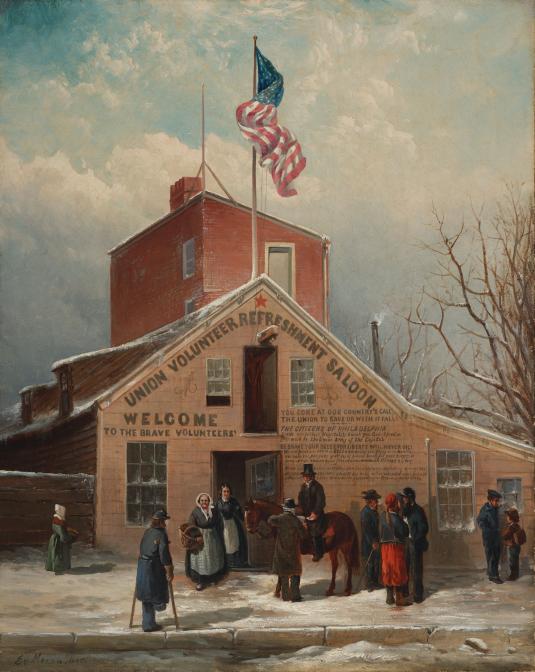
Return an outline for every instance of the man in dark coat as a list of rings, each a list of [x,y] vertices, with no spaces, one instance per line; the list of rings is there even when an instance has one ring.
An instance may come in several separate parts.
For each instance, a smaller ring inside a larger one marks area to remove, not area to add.
[[[401,493],[403,504],[402,515],[409,528],[409,536],[406,543],[405,550],[405,555],[409,580],[412,584],[413,588],[413,597],[415,603],[422,603],[424,590],[423,583],[423,553],[428,550],[427,534],[429,530],[428,522],[424,509],[415,502],[416,495],[415,491],[410,487],[405,487]],[[409,596],[409,582],[404,587],[404,596]]]
[[[361,551],[366,569],[368,592],[382,588],[379,580],[380,574],[380,545],[378,501],[382,497],[374,489],[362,492],[366,504],[362,509],[360,514],[361,520],[362,538]]]
[[[163,629],[155,621],[155,611],[163,611],[169,601],[169,587],[173,579],[173,564],[169,549],[169,542],[166,530],[166,520],[170,518],[164,510],[158,510],[153,515],[150,528],[146,530],[141,541],[137,570],[136,585],[136,596],[142,603],[142,627],[144,632],[150,632]]]
[[[324,555],[324,546],[323,537],[326,527],[326,522],[324,510],[326,505],[325,494],[322,485],[314,479],[316,475],[312,464],[304,464],[304,468],[302,473],[303,481],[298,497],[298,503],[306,519],[307,526],[310,534],[313,546],[313,561],[319,561]]]
[[[498,492],[489,488],[488,493],[488,500],[482,507],[477,518],[477,523],[482,531],[482,537],[487,563],[487,574],[490,581],[499,584],[503,583],[498,570],[501,551],[501,533],[499,521],[499,513],[498,511],[502,495]]]
[[[283,505],[283,514],[273,515],[268,518],[268,524],[277,530],[273,560],[273,572],[278,575],[281,586],[282,600],[297,602],[302,600],[300,592],[300,579],[302,572],[300,545],[302,539],[306,538],[306,530],[295,514],[296,505],[293,499],[285,499]]]

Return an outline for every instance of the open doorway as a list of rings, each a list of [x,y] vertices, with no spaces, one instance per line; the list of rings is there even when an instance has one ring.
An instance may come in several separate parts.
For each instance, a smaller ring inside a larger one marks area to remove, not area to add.
[[[229,452],[217,451],[212,453],[212,480],[214,496],[217,496],[221,483],[226,482],[230,484],[233,494],[243,507],[249,498],[260,498],[280,503],[282,495],[280,452],[236,451]],[[249,564],[255,568],[267,568],[271,565],[274,545],[273,539],[262,539],[257,535],[247,534]]]
[[[244,353],[244,433],[269,433],[277,431],[277,353],[274,347],[265,346],[263,347],[246,347]]]

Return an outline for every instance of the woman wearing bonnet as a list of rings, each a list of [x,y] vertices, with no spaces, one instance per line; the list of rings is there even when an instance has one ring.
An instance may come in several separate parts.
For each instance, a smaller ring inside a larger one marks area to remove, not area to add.
[[[49,541],[47,558],[45,567],[47,571],[52,571],[59,573],[71,569],[71,545],[76,539],[78,535],[77,531],[66,526],[66,509],[63,505],[56,504],[54,514],[52,521],[52,529],[53,533]]]
[[[187,551],[185,565],[186,575],[196,583],[196,590],[202,590],[211,583],[215,583],[226,574],[226,561],[222,530],[223,526],[220,514],[213,506],[211,497],[206,493],[200,493],[196,499],[196,507],[192,512],[189,518],[189,524],[200,529],[203,539],[203,548],[198,551]]]

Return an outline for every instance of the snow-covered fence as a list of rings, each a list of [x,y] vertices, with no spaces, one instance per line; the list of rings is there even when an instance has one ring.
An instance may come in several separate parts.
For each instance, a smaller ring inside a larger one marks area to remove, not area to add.
[[[55,503],[61,504],[67,508],[67,525],[80,531],[79,541],[89,543],[94,543],[94,476],[83,474],[58,474],[11,471],[0,471],[0,546],[5,547],[41,545],[46,543],[51,533],[51,523]]]

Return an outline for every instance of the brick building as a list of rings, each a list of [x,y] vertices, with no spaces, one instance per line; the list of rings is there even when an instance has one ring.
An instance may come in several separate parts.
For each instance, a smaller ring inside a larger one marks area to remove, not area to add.
[[[518,441],[412,406],[346,348],[327,328],[327,246],[321,235],[262,215],[259,231],[259,269],[273,272],[248,281],[250,238],[246,209],[216,195],[196,193],[169,215],[112,251],[112,320],[115,346],[55,363],[56,383],[25,388],[21,393],[20,415],[4,428],[0,454],[0,468],[68,472],[83,471],[96,475],[96,543],[104,547],[118,544],[127,552],[136,549],[142,528],[156,506],[166,506],[172,518],[170,530],[175,539],[177,526],[187,519],[199,491],[216,492],[220,481],[230,481],[239,500],[252,496],[276,499],[297,494],[303,462],[312,462],[327,493],[328,509],[345,511],[358,522],[362,490],[373,487],[383,494],[410,484],[431,519],[430,556],[433,562],[481,566],[485,561],[475,518],[489,488],[499,488],[519,509],[532,545],[535,520],[533,502],[535,450]],[[252,564],[265,564],[267,550],[256,539],[250,548]],[[191,258],[186,246],[195,240],[194,268],[182,278]],[[185,297],[195,297],[195,311],[184,315]],[[236,261],[229,263],[225,256],[228,234]],[[270,264],[270,247],[284,256]],[[141,278],[133,280],[127,269],[137,269]],[[136,288],[146,300],[135,305]],[[159,309],[149,313],[146,306],[153,301]]]

